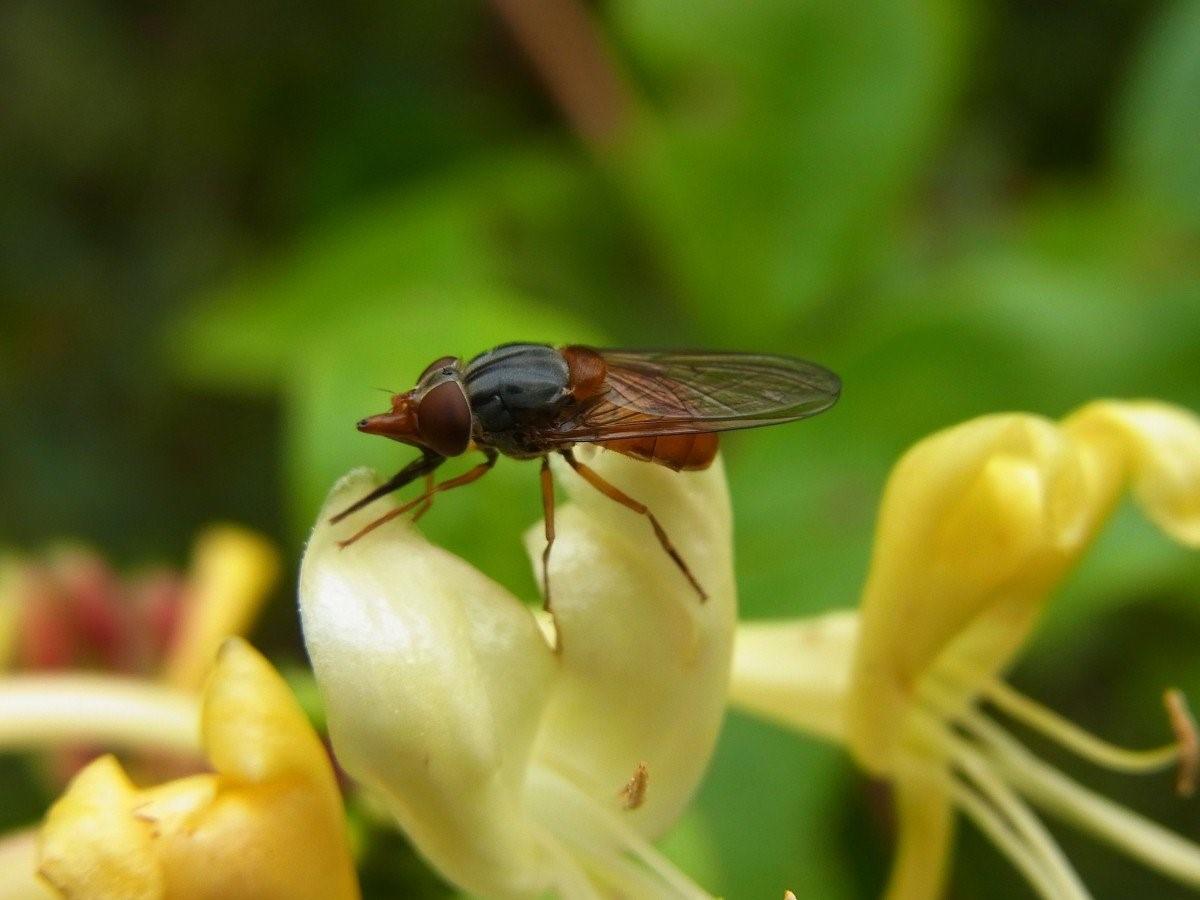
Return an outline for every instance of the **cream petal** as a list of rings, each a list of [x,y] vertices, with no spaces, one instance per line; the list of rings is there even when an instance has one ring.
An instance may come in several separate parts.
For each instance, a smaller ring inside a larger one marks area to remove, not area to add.
[[[728,499],[720,463],[701,473],[680,473],[579,447],[579,458],[653,510],[710,597],[703,601],[659,546],[649,521],[610,500],[556,462],[556,473],[574,502],[558,509],[551,575],[559,652],[554,652],[531,610],[462,561],[431,545],[398,520],[343,550],[335,543],[391,507],[381,502],[333,527],[326,518],[375,486],[374,478],[355,472],[334,489],[306,552],[299,585],[305,636],[326,704],[335,751],[349,773],[385,797],[398,822],[443,874],[466,889],[493,896],[536,894],[552,887],[585,894],[590,880],[636,894],[652,884],[654,896],[701,894],[644,842],[673,823],[693,793],[712,753],[723,711],[735,616]],[[641,804],[630,804],[623,790],[643,767],[648,779]],[[543,531],[539,524],[526,537],[535,565],[542,559]]]
[[[738,626],[730,688],[730,701],[736,706],[767,719],[804,732],[840,742],[845,739],[845,706],[850,686],[851,669],[858,632],[858,612],[846,610],[829,613],[808,619],[748,622]]]
[[[550,701],[536,752],[540,759],[566,775],[595,800],[621,810],[621,789],[644,763],[648,782],[643,804],[623,815],[644,834],[654,838],[675,822],[690,799],[708,763],[723,715],[736,619],[736,598],[732,565],[730,503],[721,458],[704,471],[678,473],[610,452],[578,447],[577,457],[653,512],[709,597],[704,602],[661,548],[647,520],[598,492],[563,464],[556,463],[555,472],[572,502],[558,511],[551,563],[552,604],[562,642],[559,682]],[[527,533],[526,544],[536,566],[540,561],[544,538],[540,524]]]
[[[334,526],[327,519],[376,485],[372,474],[357,470],[332,490],[306,550],[300,576],[300,606],[305,639],[327,710],[330,733],[340,764],[360,782],[381,796],[415,844],[446,876],[467,889],[490,895],[535,894],[550,884],[542,847],[521,806],[530,747],[550,688],[556,660],[527,609],[515,598],[461,560],[432,545],[402,521],[397,519],[343,550],[336,543],[391,507],[386,499]]]

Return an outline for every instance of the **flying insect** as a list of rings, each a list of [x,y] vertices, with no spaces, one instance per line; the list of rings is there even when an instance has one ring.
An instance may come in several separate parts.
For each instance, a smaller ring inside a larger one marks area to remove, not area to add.
[[[577,459],[572,448],[584,442],[678,471],[705,469],[716,456],[719,432],[791,422],[829,409],[840,396],[840,378],[820,365],[785,356],[729,352],[628,350],[512,342],[483,353],[465,363],[453,355],[437,359],[422,372],[413,390],[392,395],[390,411],[359,420],[358,431],[383,436],[420,449],[422,455],[332,519],[333,523],[420,478],[425,478],[424,494],[373,521],[341,543],[345,547],[395,517],[415,509],[414,520],[428,510],[435,494],[473,483],[491,470],[500,454],[519,459],[540,459],[546,543],[543,553],[543,597],[549,609],[548,563],[554,539],[554,495],[548,457],[556,452],[590,485],[616,502],[647,518],[663,549],[703,601],[707,595],[651,510]],[[462,474],[435,484],[434,473],[446,460],[475,449],[485,460]]]

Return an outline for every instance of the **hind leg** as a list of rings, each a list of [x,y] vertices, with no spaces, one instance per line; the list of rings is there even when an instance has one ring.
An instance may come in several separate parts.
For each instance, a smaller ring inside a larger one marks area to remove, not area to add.
[[[632,498],[603,478],[587,465],[578,461],[570,449],[559,451],[571,467],[592,486],[609,498],[648,519],[660,544],[703,601],[708,599],[706,593],[672,543],[655,515],[643,504]]]

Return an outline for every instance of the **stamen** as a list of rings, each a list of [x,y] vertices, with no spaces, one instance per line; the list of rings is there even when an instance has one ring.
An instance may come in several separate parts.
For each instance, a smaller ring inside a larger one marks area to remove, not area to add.
[[[1179,755],[1179,766],[1176,782],[1176,791],[1180,796],[1189,797],[1195,793],[1198,773],[1200,769],[1200,738],[1197,733],[1197,725],[1188,707],[1185,695],[1179,689],[1171,689],[1164,693],[1164,702],[1170,722],[1176,736]]]
[[[622,801],[625,809],[630,811],[636,809],[642,805],[644,801],[648,780],[648,767],[646,762],[639,762],[636,767],[634,773],[628,782],[623,786],[618,795]]]
[[[980,686],[981,694],[1007,714],[1090,762],[1115,771],[1138,774],[1159,771],[1179,761],[1182,777],[1189,762],[1185,757],[1181,728],[1175,728],[1178,742],[1149,750],[1132,750],[1115,745],[1088,732],[1069,720],[1019,693],[998,679],[989,679]],[[1168,711],[1174,724],[1175,718],[1168,700]],[[1192,756],[1196,753],[1193,728]],[[1186,706],[1182,716],[1187,720]]]
[[[1043,868],[1036,857],[1003,820],[990,807],[971,791],[966,788],[956,779],[948,778],[947,789],[955,803],[1018,869],[1043,900],[1060,900],[1059,885]]]
[[[955,734],[927,714],[919,712],[914,723],[922,727],[928,740],[934,743],[960,773],[968,779],[1007,823],[1012,833],[1030,853],[1040,869],[1055,885],[1053,896],[1064,898],[1085,898],[1089,896],[1079,877],[1052,836],[1016,793],[997,775],[989,761],[972,743]],[[959,781],[959,787],[966,791],[966,786]]]
[[[1038,859],[1013,831],[991,807],[955,779],[948,779],[947,790],[954,802],[967,816],[1015,866],[1044,900],[1060,900],[1057,883],[1041,866]]]
[[[1036,757],[982,715],[971,713],[963,723],[986,744],[1003,775],[1029,799],[1048,811],[1105,840],[1156,870],[1185,884],[1200,888],[1200,846],[1119,805],[1084,787]]]
[[[616,880],[651,883],[655,889],[651,896],[680,898],[684,900],[712,900],[711,896],[693,882],[645,838],[612,809],[602,806],[567,779],[550,769],[538,766],[531,771],[528,782],[531,800],[544,802],[546,810],[556,810],[553,820],[556,824],[569,821],[580,826],[580,834],[561,832],[561,836],[570,841],[576,852],[597,860]],[[634,859],[642,868],[631,865]]]

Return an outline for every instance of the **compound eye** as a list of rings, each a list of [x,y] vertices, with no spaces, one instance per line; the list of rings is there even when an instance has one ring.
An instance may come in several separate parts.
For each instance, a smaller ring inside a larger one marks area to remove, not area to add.
[[[425,368],[417,380],[418,385],[434,374],[453,375],[457,370],[459,361],[456,357],[450,356],[445,356],[436,360]]]
[[[471,440],[472,418],[470,406],[464,391],[457,380],[450,380],[437,385],[425,393],[417,406],[417,427],[422,442],[431,449],[444,456],[456,456],[465,452]]]

